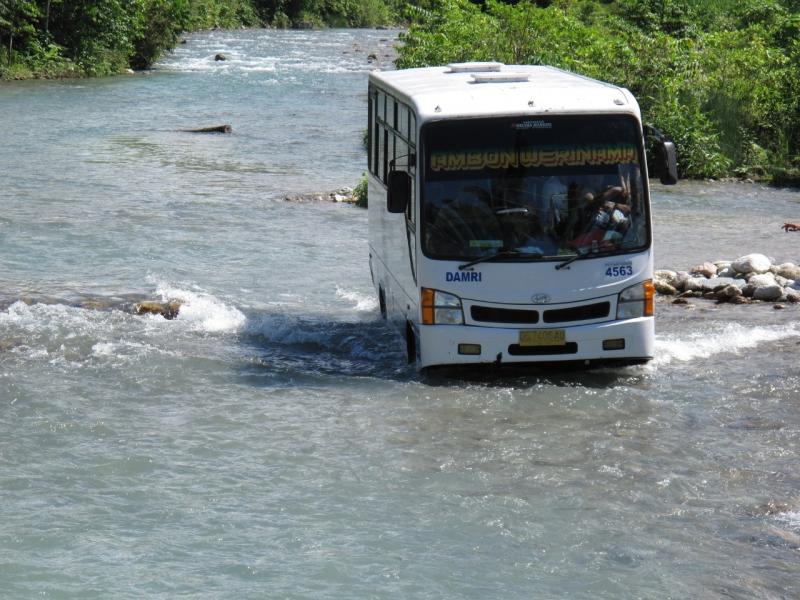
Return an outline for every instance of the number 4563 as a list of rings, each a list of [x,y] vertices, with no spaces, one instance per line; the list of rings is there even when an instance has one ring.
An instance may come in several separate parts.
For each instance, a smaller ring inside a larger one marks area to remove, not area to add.
[[[629,276],[633,274],[632,265],[619,265],[617,266],[612,266],[608,267],[605,273],[606,277],[610,277]]]

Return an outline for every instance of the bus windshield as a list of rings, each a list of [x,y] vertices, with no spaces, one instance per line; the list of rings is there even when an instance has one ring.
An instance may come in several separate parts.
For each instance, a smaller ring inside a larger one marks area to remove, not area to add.
[[[650,242],[649,219],[642,172],[641,133],[636,119],[625,115],[523,117],[441,121],[425,125],[422,134],[424,153],[421,205],[423,252],[433,259],[465,260],[496,255],[499,260],[544,260],[596,252],[611,254],[646,249]]]

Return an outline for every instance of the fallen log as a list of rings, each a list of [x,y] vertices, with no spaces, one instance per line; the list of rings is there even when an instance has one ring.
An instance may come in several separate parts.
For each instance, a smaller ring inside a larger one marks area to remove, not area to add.
[[[224,134],[232,133],[232,128],[230,124],[225,124],[213,126],[189,129],[182,129],[181,132],[196,133],[226,133]]]

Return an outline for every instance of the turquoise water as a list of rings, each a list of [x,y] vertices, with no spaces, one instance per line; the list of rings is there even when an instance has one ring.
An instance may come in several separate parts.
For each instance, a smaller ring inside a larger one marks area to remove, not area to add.
[[[798,308],[657,304],[657,358],[647,367],[472,381],[422,377],[405,365],[400,339],[380,321],[367,266],[365,211],[342,204],[288,204],[283,195],[354,186],[364,169],[365,88],[373,51],[385,66],[396,32],[335,30],[316,32],[243,31],[196,34],[150,73],[96,81],[2,83],[0,262],[0,597],[10,598],[793,598],[800,545],[800,385]],[[658,267],[681,267],[756,251],[800,263],[800,237],[779,230],[783,221],[800,219],[800,192],[734,183],[686,183],[653,191]],[[139,297],[182,300],[178,319],[131,315],[126,306]],[[232,135],[195,135],[180,129],[230,122]]]

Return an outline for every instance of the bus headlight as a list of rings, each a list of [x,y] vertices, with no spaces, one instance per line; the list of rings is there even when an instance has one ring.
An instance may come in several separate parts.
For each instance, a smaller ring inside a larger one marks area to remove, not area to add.
[[[461,325],[464,321],[461,300],[457,296],[447,293],[427,288],[422,288],[421,297],[422,323],[428,325],[438,324],[453,325]]]
[[[622,320],[654,315],[654,288],[652,280],[647,280],[639,284],[627,288],[620,293],[618,298],[617,313],[617,319]]]

